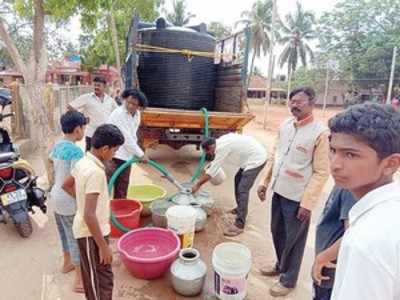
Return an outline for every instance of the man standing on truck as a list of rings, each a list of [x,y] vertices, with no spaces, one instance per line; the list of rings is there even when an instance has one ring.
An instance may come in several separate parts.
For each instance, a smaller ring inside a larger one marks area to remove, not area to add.
[[[237,207],[231,210],[232,214],[236,215],[236,219],[234,223],[227,227],[224,231],[224,235],[229,236],[236,236],[240,234],[244,231],[248,209],[249,195],[251,189],[258,175],[265,165],[268,157],[267,152],[263,145],[258,142],[254,137],[233,133],[229,133],[217,139],[213,138],[209,138],[202,142],[201,147],[212,159],[210,166],[206,169],[204,174],[200,177],[197,183],[192,188],[193,193],[197,192],[202,185],[217,175],[223,163],[228,159],[230,162],[239,167],[235,177],[235,196]]]
[[[305,248],[312,210],[315,206],[322,190],[329,175],[329,150],[328,129],[322,124],[314,120],[313,115],[315,92],[310,88],[299,88],[290,93],[288,105],[293,117],[283,122],[279,129],[277,141],[275,145],[275,158],[270,160],[265,177],[258,189],[258,195],[261,201],[266,200],[266,192],[269,184],[273,192],[271,209],[271,229],[277,260],[276,264],[260,269],[261,273],[266,276],[279,276],[279,281],[271,287],[270,294],[275,297],[285,296],[291,292],[296,285]]]
[[[105,123],[113,111],[117,106],[116,102],[110,96],[105,93],[107,83],[105,79],[100,77],[95,77],[93,81],[94,85],[94,92],[84,94],[80,96],[68,104],[68,109],[81,111],[85,116],[89,118],[89,124],[87,125],[85,141],[86,141],[86,151],[90,151],[91,142],[91,138],[93,134],[97,127]]]

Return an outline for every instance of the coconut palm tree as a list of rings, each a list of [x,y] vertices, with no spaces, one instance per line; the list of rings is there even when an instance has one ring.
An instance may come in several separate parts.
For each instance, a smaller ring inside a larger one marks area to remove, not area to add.
[[[272,13],[273,5],[272,0],[257,0],[252,6],[251,10],[245,11],[241,13],[242,20],[236,23],[241,25],[249,26],[252,34],[251,42],[252,56],[249,75],[248,78],[247,87],[248,87],[252,73],[253,75],[255,57],[260,57],[262,52],[265,56],[266,55],[270,46],[270,35],[272,19]]]
[[[186,0],[174,0],[173,3],[173,10],[171,13],[167,13],[167,18],[166,16],[167,21],[171,23],[176,26],[183,26],[188,24],[191,18],[195,17],[195,15],[191,13],[186,11],[187,7],[186,2]]]
[[[313,52],[308,42],[316,38],[316,33],[314,28],[315,22],[315,17],[313,13],[308,11],[305,11],[298,1],[296,4],[296,11],[292,14],[288,14],[286,17],[286,22],[280,22],[280,32],[281,36],[278,38],[278,42],[284,46],[284,48],[279,58],[279,62],[281,69],[287,64],[288,72],[288,92],[290,89],[291,78],[297,67],[300,59],[302,65],[307,66],[307,60],[313,58]]]

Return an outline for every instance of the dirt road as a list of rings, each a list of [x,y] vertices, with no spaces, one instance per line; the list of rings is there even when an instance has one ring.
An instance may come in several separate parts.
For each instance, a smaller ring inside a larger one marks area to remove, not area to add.
[[[238,241],[248,246],[252,250],[253,266],[248,281],[248,300],[274,299],[268,295],[268,290],[274,281],[261,276],[257,270],[260,265],[274,261],[274,254],[269,227],[269,202],[262,203],[256,198],[255,187],[252,192],[249,208],[248,224],[245,233],[236,238],[226,239],[222,233],[222,225],[225,218],[224,211],[234,206],[233,189],[233,177],[236,171],[230,166],[226,166],[225,170],[229,177],[221,186],[206,185],[204,189],[211,192],[217,203],[217,210],[209,220],[206,229],[195,236],[195,244],[209,268],[206,286],[202,295],[194,298],[180,297],[173,292],[167,276],[156,281],[145,281],[131,277],[121,263],[116,252],[113,265],[115,276],[115,289],[114,299],[134,300],[146,300],[214,299],[211,295],[212,284],[211,279],[211,253],[216,244],[229,240]],[[11,224],[5,225],[0,224],[0,271],[1,275],[0,286],[0,300],[83,300],[84,296],[71,293],[73,274],[64,275],[59,272],[61,264],[61,251],[51,206],[48,215],[44,216],[37,214],[33,217],[35,221],[34,232],[31,238],[25,240],[20,238]],[[196,166],[199,154],[193,147],[186,147],[177,152],[166,147],[160,147],[155,151],[149,151],[150,158],[162,163],[182,181],[189,178]],[[253,103],[250,108],[256,115],[256,119],[246,127],[244,133],[257,137],[266,147],[271,148],[278,127],[282,120],[289,115],[285,107],[270,107],[268,114],[267,130],[262,129],[263,107]],[[301,273],[297,288],[290,296],[281,299],[306,300],[311,299],[311,289],[310,270],[313,258],[315,223],[320,214],[321,207],[331,184],[328,183],[319,205],[314,213]],[[133,182],[138,183],[149,183],[162,184],[171,193],[175,192],[175,188],[156,175],[152,170],[142,167],[133,167]],[[37,156],[31,156],[30,160],[40,175],[44,169]],[[325,121],[337,111],[328,111],[324,118],[321,111],[316,111],[316,118]],[[112,243],[115,251],[115,242]]]

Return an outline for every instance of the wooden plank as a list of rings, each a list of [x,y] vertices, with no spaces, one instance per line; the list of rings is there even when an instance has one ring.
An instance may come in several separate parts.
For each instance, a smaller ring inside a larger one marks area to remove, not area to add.
[[[215,89],[215,106],[216,110],[221,110],[229,112],[240,112],[242,111],[241,102],[241,95],[242,85],[237,87],[221,88],[219,87]]]
[[[218,73],[216,79],[217,83],[221,78],[223,78],[227,76],[241,76],[241,73],[239,72],[226,72],[222,73]]]
[[[241,69],[230,69],[226,70],[218,70],[217,73],[217,78],[221,76],[230,75],[241,75]]]
[[[143,126],[151,127],[172,128],[189,128],[200,129],[204,127],[204,117],[201,112],[196,111],[192,111],[161,109],[147,108],[142,114],[142,122]],[[254,117],[250,114],[218,112],[210,112],[209,119],[209,126],[213,129],[235,129],[239,126],[244,126],[241,124],[246,124]]]
[[[147,107],[143,112],[143,114],[158,114],[163,115],[167,114],[169,115],[173,114],[180,115],[184,115],[203,116],[202,112],[199,110],[195,110],[175,109],[161,108],[151,107]],[[217,116],[236,117],[241,117],[247,114],[239,113],[231,113],[215,111],[209,111],[209,116],[214,116],[219,117]]]
[[[240,88],[238,89],[242,88],[242,83],[236,82],[232,82],[226,81],[228,82],[222,82],[217,84],[216,89],[234,88]]]
[[[217,78],[217,82],[226,81],[230,81],[241,82],[241,76],[239,75],[228,75],[226,76],[221,76]]]
[[[218,67],[217,69],[217,73],[231,72],[235,73],[236,72],[241,72],[241,68],[230,68]]]
[[[219,64],[218,66],[218,70],[221,69],[240,69],[242,68],[242,64],[225,65],[223,65]]]

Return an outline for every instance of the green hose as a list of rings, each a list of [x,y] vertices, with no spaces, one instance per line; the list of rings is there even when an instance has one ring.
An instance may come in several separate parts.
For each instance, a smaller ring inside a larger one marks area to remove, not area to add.
[[[139,162],[140,158],[134,157],[123,164],[114,172],[110,179],[108,186],[109,193],[111,194],[114,185],[116,180],[125,169],[129,166],[138,162]],[[168,177],[169,176],[169,172],[161,165],[155,162],[156,161],[148,160],[148,165],[158,171],[163,175]],[[126,227],[118,221],[113,212],[111,212],[111,221],[113,225],[121,231],[125,233],[130,231],[132,229],[130,229]]]
[[[203,170],[206,163],[206,153],[202,153],[199,163],[192,177],[190,182],[193,183],[200,177],[202,170]],[[208,112],[206,108],[202,108],[201,111],[203,112],[204,118],[204,124],[205,122],[204,131],[204,135],[207,139],[209,136],[209,127]]]
[[[131,165],[137,163],[140,159],[136,157],[134,157],[127,161],[120,166],[112,175],[109,182],[108,187],[109,192],[111,195],[114,184],[116,180],[125,169]],[[191,182],[192,183],[200,176],[203,169],[205,165],[206,159],[206,155],[207,154],[203,153],[200,159],[200,161],[192,177]],[[170,177],[170,174],[165,167],[159,164],[152,160],[149,160],[148,163],[152,168],[160,172],[163,176]],[[113,212],[111,210],[111,221],[114,226],[120,231],[126,233],[132,230],[126,227],[118,221]],[[208,110],[205,108],[200,109],[203,113],[205,121],[204,134],[205,137],[209,137]]]

